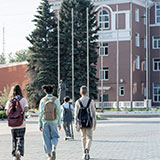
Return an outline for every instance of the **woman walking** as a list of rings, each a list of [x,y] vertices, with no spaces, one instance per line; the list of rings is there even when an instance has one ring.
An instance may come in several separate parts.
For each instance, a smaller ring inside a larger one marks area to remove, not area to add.
[[[43,90],[46,94],[46,96],[41,99],[39,106],[39,122],[40,132],[41,130],[43,134],[44,148],[46,155],[47,153],[48,159],[49,160],[55,160],[56,158],[56,147],[58,143],[58,139],[59,137],[57,128],[57,126],[60,131],[61,127],[61,112],[60,103],[58,99],[52,95],[54,89],[52,85],[43,85],[42,88]]]
[[[12,152],[13,160],[20,160],[22,155],[23,157],[24,155],[24,138],[26,127],[25,122],[25,118],[24,113],[28,111],[28,103],[26,99],[26,98],[23,97],[21,89],[19,85],[15,85],[11,90],[9,95],[9,99],[6,105],[5,110],[6,108],[6,113],[8,116],[8,123],[11,128],[12,140]],[[20,116],[15,116],[18,115]]]

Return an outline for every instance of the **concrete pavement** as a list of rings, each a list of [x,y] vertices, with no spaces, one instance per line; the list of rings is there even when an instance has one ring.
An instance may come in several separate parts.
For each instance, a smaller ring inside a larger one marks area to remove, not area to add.
[[[156,118],[128,118],[123,119],[119,118],[115,119],[102,120],[98,121],[97,128],[94,134],[94,139],[91,150],[91,154],[92,160],[160,160],[160,119]],[[41,134],[38,129],[38,125],[36,116],[35,118],[30,118],[27,122],[27,132],[25,138],[25,156],[22,160],[47,160],[43,150],[43,143]],[[57,160],[81,160],[82,151],[81,150],[80,133],[75,132],[75,141],[63,141],[64,133],[63,128],[60,132],[60,138],[57,150]],[[7,125],[7,121],[0,121],[0,160],[9,160],[13,158],[10,156],[11,148],[11,139],[10,130]]]

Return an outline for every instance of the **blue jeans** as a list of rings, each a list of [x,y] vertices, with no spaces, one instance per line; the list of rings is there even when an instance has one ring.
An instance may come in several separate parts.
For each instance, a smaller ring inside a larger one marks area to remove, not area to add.
[[[58,142],[59,135],[58,134],[57,123],[51,122],[43,122],[43,135],[44,145],[44,149],[46,154],[50,154],[52,151],[52,146],[56,147]]]

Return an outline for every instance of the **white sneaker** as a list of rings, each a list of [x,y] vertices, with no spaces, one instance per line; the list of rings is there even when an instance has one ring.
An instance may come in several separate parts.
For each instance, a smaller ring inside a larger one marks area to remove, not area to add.
[[[13,157],[13,160],[17,160],[17,158],[15,157]]]
[[[16,156],[16,160],[21,160],[21,156],[19,151],[17,151]]]

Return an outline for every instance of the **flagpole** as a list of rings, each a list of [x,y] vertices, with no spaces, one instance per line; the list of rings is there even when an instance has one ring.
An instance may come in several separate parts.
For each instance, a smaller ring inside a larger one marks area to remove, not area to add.
[[[103,66],[103,55],[101,55],[101,47],[100,49],[101,63],[101,67],[100,74],[101,78],[100,76],[101,80],[101,110],[103,113],[104,109],[104,105],[103,92],[103,81],[104,77]],[[101,28],[102,26],[101,30],[102,34],[101,41],[101,46],[103,49],[103,26],[104,28],[103,24],[104,26],[103,21],[103,5],[101,9],[102,15],[102,24]]]
[[[87,15],[86,13],[87,17],[87,82],[88,94],[89,96],[89,29],[88,16],[88,7],[87,9]]]
[[[72,10],[72,104],[74,107],[74,18],[73,7]]]
[[[58,86],[60,82],[60,36],[59,23],[59,10],[58,12],[58,27],[57,25],[58,29],[57,27],[58,31]]]
[[[118,12],[119,8],[118,10],[118,5],[116,6],[117,20],[117,111],[119,111],[119,23],[118,25],[119,21]]]

